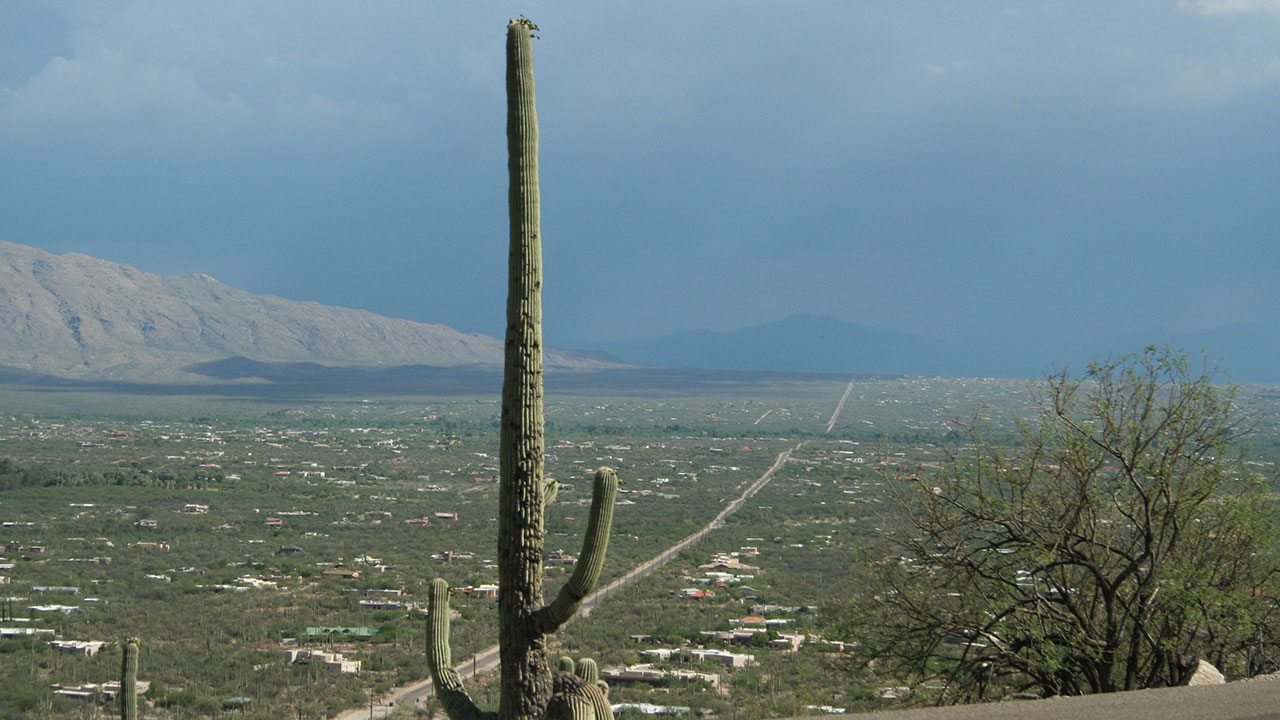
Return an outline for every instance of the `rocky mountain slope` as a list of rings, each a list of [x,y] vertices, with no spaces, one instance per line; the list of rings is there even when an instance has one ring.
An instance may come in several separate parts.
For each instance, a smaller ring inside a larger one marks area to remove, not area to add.
[[[384,367],[423,365],[441,367],[502,365],[502,342],[489,336],[462,333],[445,326],[384,317],[368,312],[255,294],[227,286],[206,275],[162,276],[80,254],[56,255],[31,247],[0,241],[0,365],[58,377],[158,381],[194,379],[190,367],[237,356],[264,363],[308,362],[322,365]],[[551,368],[593,369],[617,365],[580,354],[548,351],[546,361]]]

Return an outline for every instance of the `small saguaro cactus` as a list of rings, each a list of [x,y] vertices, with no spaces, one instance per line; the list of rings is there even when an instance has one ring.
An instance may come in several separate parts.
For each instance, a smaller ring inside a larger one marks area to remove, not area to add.
[[[120,708],[120,719],[125,720],[137,720],[137,685],[138,653],[141,641],[135,637],[129,637],[122,642],[122,663],[120,685],[118,696]]]
[[[577,662],[576,669],[576,674],[588,683],[596,683],[600,678],[598,667],[594,659],[588,658],[582,658]]]
[[[436,578],[429,590],[428,661],[437,697],[452,720],[612,720],[602,689],[570,673],[553,674],[548,664],[545,637],[571,618],[594,587],[604,563],[618,483],[616,471],[601,467],[594,475],[591,511],[582,552],[571,576],[552,602],[543,606],[542,571],[545,508],[557,485],[544,476],[545,439],[544,435],[541,300],[542,275],[538,167],[538,130],[534,95],[531,32],[538,28],[524,17],[508,23],[506,53],[507,114],[510,233],[506,340],[500,435],[499,534],[498,540],[500,693],[498,713],[481,711],[467,694],[450,660],[447,582]]]

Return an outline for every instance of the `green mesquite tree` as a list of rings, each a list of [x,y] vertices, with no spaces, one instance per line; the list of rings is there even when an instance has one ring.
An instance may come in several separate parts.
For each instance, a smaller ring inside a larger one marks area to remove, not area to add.
[[[135,637],[129,637],[122,642],[122,661],[120,685],[118,696],[120,708],[120,719],[125,720],[137,720],[137,691],[136,687],[138,664],[138,653],[141,641]]]
[[[1148,347],[1143,352],[1092,366],[1079,378],[1060,371],[1036,387],[1037,416],[1021,425],[1020,442],[1008,452],[970,427],[970,445],[932,475],[893,479],[905,526],[888,537],[897,546],[887,562],[872,562],[867,587],[878,587],[847,620],[849,630],[881,670],[920,683],[942,682],[940,702],[990,698],[1032,689],[1045,696],[1111,692],[1187,683],[1203,658],[1235,676],[1271,671],[1275,664],[1265,653],[1275,647],[1274,586],[1280,567],[1273,552],[1275,507],[1264,481],[1247,466],[1241,442],[1249,428],[1232,389],[1218,386],[1211,366],[1195,367],[1177,350]]]
[[[600,687],[565,672],[554,677],[548,665],[544,638],[573,616],[600,576],[608,543],[618,479],[614,470],[602,467],[595,474],[591,509],[583,550],[571,577],[551,604],[542,605],[543,512],[555,485],[544,477],[544,436],[541,301],[542,276],[538,171],[538,132],[535,106],[531,34],[537,27],[523,18],[509,22],[506,47],[507,65],[510,245],[509,252],[509,281],[500,438],[499,538],[498,543],[499,592],[500,699],[498,713],[482,712],[464,691],[458,674],[452,669],[448,635],[448,585],[436,578],[430,588],[428,660],[436,693],[451,720],[540,720],[545,717],[607,720],[608,704]]]

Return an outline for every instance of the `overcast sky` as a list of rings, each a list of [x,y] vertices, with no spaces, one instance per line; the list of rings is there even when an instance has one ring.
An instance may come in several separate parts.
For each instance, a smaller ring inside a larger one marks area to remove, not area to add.
[[[232,2],[5,0],[0,18],[0,238],[60,253],[79,252],[164,274],[206,273],[241,288],[499,335],[502,331],[506,244],[503,42],[507,18],[525,13],[543,28],[534,50],[540,120],[548,343],[571,348],[700,328],[728,330],[806,312],[879,327],[944,335],[1000,334],[1049,327],[1063,334],[1156,327],[1181,331],[1280,319],[1280,0],[692,2],[326,2],[317,0]]]

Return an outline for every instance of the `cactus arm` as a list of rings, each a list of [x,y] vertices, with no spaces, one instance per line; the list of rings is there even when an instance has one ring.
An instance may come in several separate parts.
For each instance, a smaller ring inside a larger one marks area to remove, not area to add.
[[[547,707],[546,720],[596,720],[596,716],[592,702],[583,694],[553,695]]]
[[[129,637],[122,644],[122,662],[120,686],[118,694],[120,706],[120,717],[124,720],[137,720],[137,687],[138,653],[140,645],[139,639],[135,637]]]
[[[602,686],[602,681],[598,681],[589,684],[583,689],[583,693],[591,704],[593,708],[595,717],[598,719],[602,718],[606,720],[613,717],[612,708],[607,696],[607,686]]]
[[[543,634],[550,633],[570,619],[580,606],[582,601],[594,588],[603,566],[611,530],[612,518],[618,485],[617,473],[612,468],[602,467],[595,474],[590,516],[582,550],[571,577],[561,589],[554,601],[540,610],[534,617],[535,627]]]
[[[481,711],[471,699],[463,687],[460,676],[452,667],[449,639],[449,590],[446,582],[438,578],[432,581],[428,596],[428,635],[427,658],[435,693],[450,720],[493,720],[495,713]]]
[[[612,720],[612,711],[605,715],[598,715],[600,704],[592,694],[599,689],[574,674],[561,672],[554,675],[553,688],[554,692],[547,707],[546,720]]]

